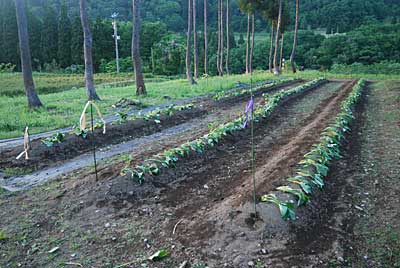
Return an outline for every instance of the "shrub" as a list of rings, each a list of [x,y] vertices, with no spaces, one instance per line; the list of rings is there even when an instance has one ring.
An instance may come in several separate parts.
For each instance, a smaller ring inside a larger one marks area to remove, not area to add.
[[[16,66],[10,63],[1,63],[0,66],[0,73],[12,73],[16,68]]]

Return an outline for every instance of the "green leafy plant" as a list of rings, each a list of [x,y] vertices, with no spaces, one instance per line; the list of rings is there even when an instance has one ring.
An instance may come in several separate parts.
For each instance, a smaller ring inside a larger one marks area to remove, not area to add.
[[[149,255],[148,260],[153,261],[160,260],[167,257],[169,255],[168,251],[164,250],[165,249],[160,249],[162,250],[159,250],[150,256]]]
[[[296,176],[288,178],[287,181],[295,185],[300,186],[301,190],[297,190],[290,186],[281,186],[276,190],[294,195],[298,200],[297,206],[305,205],[309,200],[309,197],[313,192],[315,188],[323,189],[325,185],[324,178],[328,175],[329,165],[333,159],[340,159],[340,146],[345,138],[345,134],[349,131],[350,122],[354,119],[353,112],[354,106],[359,100],[365,85],[365,80],[361,79],[355,86],[350,94],[341,104],[341,110],[336,117],[334,122],[322,132],[318,143],[313,145],[311,151],[304,155],[304,159],[299,162],[299,166],[296,172]],[[294,209],[289,212],[282,210],[282,204],[286,204],[270,193],[269,198],[263,198],[267,202],[271,202],[279,206],[283,219],[291,218],[286,213],[295,213]]]
[[[308,203],[310,199],[308,195],[305,194],[302,190],[298,189],[294,189],[288,186],[280,186],[282,187],[278,187],[277,190],[288,193],[290,193],[296,196],[298,200],[298,206],[304,205],[304,204]]]
[[[213,99],[218,101],[218,100],[245,95],[250,95],[252,91],[253,92],[263,89],[267,89],[272,87],[286,83],[295,80],[292,78],[288,78],[290,79],[284,79],[275,81],[271,81],[270,83],[257,86],[256,87],[239,90],[233,90],[223,91],[218,93],[214,95]]]
[[[101,129],[105,126],[104,125],[103,121],[97,121],[94,126],[94,129]]]
[[[160,124],[161,122],[160,117],[162,116],[160,115],[165,115],[170,116],[174,114],[174,112],[178,111],[189,110],[194,108],[194,105],[192,104],[180,105],[175,105],[173,104],[164,109],[156,109],[144,115],[143,118],[144,119],[148,121],[150,120],[154,120],[155,123]]]
[[[8,239],[9,238],[5,231],[1,229],[0,230],[0,241],[3,241]]]
[[[282,201],[273,194],[269,194],[261,197],[261,201],[264,202],[270,202],[276,204],[279,208],[281,215],[284,220],[291,219],[291,220],[295,220],[294,204],[289,202],[284,202]]]
[[[65,137],[65,134],[61,133],[62,132],[57,132],[51,136],[42,140],[42,143],[46,145],[47,147],[51,147],[55,144],[63,142]]]
[[[81,129],[79,126],[74,126],[73,131],[73,133],[77,136],[79,136],[85,139],[87,138],[89,131],[88,129],[82,130]]]
[[[162,167],[166,168],[175,167],[180,158],[187,156],[191,153],[203,153],[208,148],[213,147],[219,143],[223,137],[233,133],[233,132],[243,130],[246,117],[243,115],[230,122],[220,125],[212,130],[207,134],[195,140],[187,142],[178,147],[167,150],[151,159],[146,160],[144,165],[138,166],[134,168],[126,167],[121,172],[122,175],[129,175],[141,183],[144,181],[145,175],[156,175],[161,172],[160,168]],[[280,103],[283,100],[289,96],[303,91],[325,80],[326,79],[320,78],[288,91],[283,91],[276,94],[271,98],[268,98],[265,105],[261,107],[257,107],[254,111],[253,115],[254,121],[258,122],[262,118],[267,118]],[[180,106],[174,106],[169,109],[182,109]],[[190,108],[193,106],[187,106],[184,108]],[[152,116],[154,116],[159,113],[153,113]]]
[[[118,120],[116,121],[120,124],[127,122],[128,116],[128,114],[124,112],[117,112],[116,117],[117,115]]]

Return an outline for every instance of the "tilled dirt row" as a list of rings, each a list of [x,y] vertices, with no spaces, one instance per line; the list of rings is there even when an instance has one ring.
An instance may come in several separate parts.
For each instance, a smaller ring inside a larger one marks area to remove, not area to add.
[[[28,236],[41,249],[32,255],[9,253],[4,260],[25,261],[26,267],[50,267],[58,261],[65,260],[91,267],[115,267],[123,263],[132,263],[124,267],[139,267],[144,264],[141,259],[162,248],[169,252],[171,256],[160,262],[147,262],[145,267],[177,267],[185,261],[189,261],[189,267],[247,267],[255,264],[257,259],[267,255],[271,245],[264,245],[265,237],[264,222],[250,222],[251,205],[250,146],[248,129],[228,137],[218,146],[202,155],[193,155],[187,159],[179,162],[176,169],[171,169],[140,186],[126,177],[114,176],[121,168],[117,166],[103,168],[100,181],[94,184],[94,177],[84,172],[68,178],[61,178],[45,187],[51,191],[41,192],[39,188],[14,198],[0,205],[1,210],[15,206],[15,213],[0,225],[10,226],[11,231],[20,232],[24,230],[23,225],[10,225],[19,218],[33,223]],[[256,124],[255,136],[257,195],[263,194],[280,185],[281,180],[291,174],[297,163],[316,141],[320,133],[335,116],[341,103],[351,88],[352,82],[336,81],[321,86],[286,102],[269,119]],[[133,155],[137,162],[174,143],[179,144],[180,138],[174,138],[168,143],[161,141],[143,151],[139,150]],[[50,238],[60,247],[55,258],[49,259],[44,246]],[[20,248],[14,244],[6,244],[10,252]],[[35,210],[35,215],[29,218],[28,210]],[[25,204],[19,209],[16,204]],[[200,128],[191,131],[201,132]],[[146,194],[135,195],[141,191]]]
[[[342,159],[334,162],[329,173],[325,191],[308,208],[303,211],[306,217],[291,226],[289,240],[279,250],[270,252],[268,267],[339,267],[372,268],[378,267],[387,268],[400,267],[400,229],[398,208],[400,188],[399,184],[400,172],[400,142],[399,138],[400,132],[399,110],[400,82],[396,81],[389,82],[372,83],[366,88],[363,99],[357,107],[355,115],[357,119],[352,126],[351,131],[343,147]]]
[[[231,120],[243,113],[248,97],[244,96],[238,96],[216,101],[208,99],[197,103],[195,109],[176,112],[171,116],[162,116],[160,125],[152,121],[138,120],[130,121],[121,125],[112,125],[105,135],[98,133],[96,140],[99,145],[98,160],[105,160],[123,153],[134,152],[131,156],[135,159],[145,159],[145,156],[150,155],[181,143],[187,140],[194,139],[208,132],[209,128]],[[14,191],[28,188],[60,175],[69,173],[75,170],[92,165],[93,157],[90,151],[91,145],[91,137],[84,139],[71,134],[66,141],[52,148],[47,148],[39,140],[32,142],[37,145],[32,150],[30,154],[30,160],[16,160],[15,157],[22,149],[16,149],[2,153],[0,159],[0,168],[23,168],[33,170],[26,175],[14,176],[2,184],[6,189]],[[304,81],[290,81],[281,85],[257,90],[255,94],[257,103],[262,100],[261,93],[273,94],[281,90],[287,90],[302,84]],[[106,172],[105,176],[109,176],[109,167],[104,172],[100,166],[101,173]]]
[[[203,259],[217,268],[223,265],[230,267],[247,267],[248,263],[263,253],[262,238],[267,235],[263,226],[268,222],[252,222],[250,215],[253,211],[251,202],[253,187],[250,174],[250,146],[248,133],[242,133],[236,137],[232,137],[236,142],[226,144],[220,151],[213,155],[208,155],[205,162],[198,161],[193,168],[167,175],[178,179],[183,178],[188,183],[171,186],[177,190],[166,190],[165,198],[161,198],[161,202],[173,209],[177,221],[181,218],[184,222],[177,240],[184,245],[194,248],[202,248]],[[281,185],[283,179],[291,175],[294,169],[303,156],[318,139],[321,132],[334,118],[339,111],[341,102],[351,90],[354,83],[346,83],[346,86],[328,84],[282,107],[272,119],[262,123],[255,130],[256,176],[256,190],[258,197]],[[173,220],[167,229],[173,228]],[[263,220],[270,220],[267,215]],[[274,221],[281,219],[270,219]]]
[[[118,177],[73,195],[69,198],[84,203],[70,216],[74,218],[78,216],[82,220],[91,222],[94,215],[87,212],[96,208],[102,210],[116,209],[122,212],[123,217],[130,217],[124,213],[135,215],[134,220],[145,229],[154,246],[165,247],[169,245],[178,246],[181,251],[174,251],[173,262],[188,260],[204,261],[212,267],[247,267],[248,262],[260,255],[260,244],[264,232],[262,222],[255,226],[249,219],[251,208],[250,150],[249,129],[227,137],[220,146],[201,155],[193,155],[179,163],[176,169],[170,169],[140,186],[127,177]],[[281,180],[290,174],[298,162],[318,139],[321,132],[334,118],[340,108],[341,101],[347,96],[355,82],[330,82],[288,101],[278,109],[270,119],[259,122],[255,129],[256,176],[258,196],[265,193],[280,185]],[[140,252],[140,247],[134,250]]]
[[[120,123],[115,122],[107,124],[107,130],[104,135],[102,127],[95,130],[96,141],[97,147],[102,148],[109,145],[122,143],[140,137],[153,134],[188,121],[194,118],[200,118],[207,113],[212,112],[221,107],[223,111],[227,110],[239,103],[244,102],[249,98],[245,95],[232,97],[216,101],[210,98],[200,100],[195,102],[196,107],[192,109],[180,111],[174,111],[171,116],[161,115],[159,119],[160,123],[156,123],[153,119],[148,120],[138,119]],[[32,140],[30,145],[29,160],[22,159],[16,160],[16,156],[23,151],[22,141],[20,146],[16,146],[5,150],[1,150],[0,159],[0,169],[9,168],[25,168],[35,170],[41,169],[75,157],[91,150],[93,146],[92,137],[89,133],[88,138],[84,138],[71,133],[67,133],[63,142],[59,143],[55,143],[52,147],[48,147],[41,142],[41,138]],[[266,86],[256,91],[254,95],[259,96],[265,92],[275,92],[289,86],[298,85],[301,81],[289,81],[281,85],[270,87]]]

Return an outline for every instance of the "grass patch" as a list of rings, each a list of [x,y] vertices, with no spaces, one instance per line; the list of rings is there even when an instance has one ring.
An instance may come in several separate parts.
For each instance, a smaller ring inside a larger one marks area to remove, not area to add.
[[[5,167],[4,172],[6,176],[7,177],[19,175],[24,175],[32,173],[35,170],[31,168],[22,168],[18,167],[16,168],[6,168]]]
[[[367,241],[369,257],[379,264],[379,267],[386,268],[384,267],[391,268],[400,267],[400,231],[389,227],[385,227],[387,228],[378,229],[373,232],[369,234]]]
[[[0,242],[3,241],[8,240],[9,237],[8,236],[4,230],[0,229]]]
[[[39,109],[33,110],[28,109],[25,96],[8,97],[0,94],[0,139],[22,136],[26,125],[30,126],[31,134],[76,125],[80,114],[86,101],[86,97],[84,88],[64,90],[64,79],[68,78],[66,82],[70,88],[70,83],[83,83],[83,77],[75,75],[67,76],[34,74],[40,92],[41,85],[48,85],[57,89],[51,89],[56,93],[40,94],[41,99],[45,106]],[[111,106],[123,98],[131,99],[139,101],[145,105],[152,105],[165,103],[175,100],[210,93],[217,93],[235,86],[237,82],[250,83],[251,79],[250,75],[233,75],[221,77],[214,77],[198,79],[198,85],[189,85],[186,79],[178,79],[165,81],[166,78],[160,78],[155,81],[148,80],[146,84],[148,93],[147,97],[136,97],[134,85],[115,87],[98,87],[97,91],[102,100],[99,105],[104,115],[109,115],[117,112]],[[280,77],[285,78],[292,77],[310,80],[323,76],[329,78],[359,78],[364,77],[368,79],[381,80],[400,78],[400,76],[388,75],[336,74],[314,71],[299,72],[294,75],[287,71]],[[19,74],[0,74],[0,92],[7,91],[7,87],[16,87],[15,82],[22,88],[22,80]],[[95,76],[98,81],[114,79],[131,79],[131,74],[122,74],[117,76],[113,74],[99,74]],[[259,72],[253,74],[253,82],[272,79],[277,79],[277,77],[267,72]],[[13,77],[10,86],[7,76]]]
[[[78,123],[80,114],[86,102],[85,90],[82,88],[55,93],[40,95],[40,97],[45,106],[39,109],[32,110],[28,109],[25,96],[20,96],[12,98],[5,96],[0,96],[0,139],[22,136],[26,124],[30,127],[31,133],[36,133],[71,126]],[[152,105],[170,102],[170,100],[164,96],[168,96],[173,100],[196,96],[208,93],[214,93],[234,87],[239,80],[242,83],[250,83],[251,79],[249,75],[233,75],[228,77],[214,77],[206,79],[199,79],[197,85],[191,85],[184,79],[180,79],[161,82],[149,82],[146,84],[148,93],[147,97],[136,97],[134,86],[110,88],[98,88],[98,93],[102,100],[98,103],[103,114],[107,115],[116,113],[111,106],[122,98],[135,99],[140,101],[145,105]],[[272,75],[265,72],[253,73],[253,82],[276,78]]]
[[[83,74],[69,74],[47,73],[33,73],[36,89],[39,94],[46,94],[60,92],[80,88],[85,86],[85,82]],[[21,96],[25,94],[24,90],[23,81],[20,73],[0,73],[0,96],[7,96],[12,97],[17,96]],[[96,87],[117,87],[126,86],[134,82],[134,76],[130,73],[101,73],[95,75],[94,80]],[[173,77],[169,78],[165,76],[158,76],[154,77],[151,75],[145,75],[146,81],[164,81],[172,79]]]

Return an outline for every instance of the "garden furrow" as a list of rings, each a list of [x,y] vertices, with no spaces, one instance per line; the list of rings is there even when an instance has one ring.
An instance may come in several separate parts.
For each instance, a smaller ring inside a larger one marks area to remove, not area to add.
[[[171,105],[184,105],[190,103],[200,103],[207,102],[215,95],[211,94],[209,94],[196,97],[179,100],[165,104],[157,105],[152,106],[138,110],[135,109],[127,112],[129,116],[142,114],[151,112],[158,109],[164,109]],[[23,136],[21,137],[0,140],[0,151],[3,152],[5,151],[21,145],[23,142]],[[73,131],[72,127],[65,128],[29,135],[31,139],[41,139],[49,137],[57,133],[67,133]],[[250,85],[241,85],[232,89],[224,91],[230,93],[237,92],[241,90],[245,90],[250,88]],[[105,121],[108,123],[116,122],[119,119],[117,115],[109,115],[104,117]],[[256,87],[269,86],[267,85],[274,81],[270,80],[266,81],[260,82],[254,84],[253,86]],[[289,84],[296,81],[287,81]]]
[[[202,229],[214,222],[218,223],[213,227],[208,227],[209,233],[206,237],[202,234],[203,241],[198,246],[206,242],[210,247],[203,253],[208,254],[223,249],[215,261],[220,265],[225,262],[229,262],[234,268],[246,263],[251,259],[243,260],[244,256],[249,257],[259,250],[260,236],[260,230],[263,230],[263,222],[254,222],[250,215],[254,213],[252,201],[253,184],[251,178],[249,157],[236,160],[235,172],[230,172],[229,176],[220,173],[214,178],[204,182],[212,191],[205,192],[204,196],[208,198],[212,197],[214,202],[205,203],[203,198],[197,198],[198,203],[191,201],[176,212],[179,218],[191,217],[191,221],[196,222],[196,225],[184,227],[189,233],[182,236],[184,243],[203,233]],[[281,133],[280,137],[272,135],[260,138],[256,143],[256,157],[257,157],[255,174],[257,199],[263,194],[267,193],[278,186],[282,186],[282,180],[292,174],[298,163],[309,150],[313,144],[319,140],[320,133],[334,120],[342,102],[348,95],[355,83],[349,82],[327,98],[319,98],[320,102],[307,103],[312,97],[303,102],[310,111],[303,119],[298,121],[298,125],[286,128]],[[288,107],[288,112],[295,117],[303,117],[299,114],[303,109],[299,106]],[[272,222],[281,220],[270,214],[261,217]],[[200,201],[205,210],[198,209]],[[239,250],[235,255],[230,254],[235,250]],[[245,236],[241,237],[242,232],[246,232]],[[238,163],[243,163],[239,168]],[[275,131],[281,128],[277,126]],[[227,183],[231,187],[226,187]],[[254,228],[258,230],[252,232]]]
[[[189,249],[180,257],[184,259],[198,251],[199,247],[203,248],[201,255],[207,257],[207,261],[219,265],[237,258],[231,267],[236,267],[245,260],[240,257],[256,249],[258,238],[245,235],[238,239],[249,227],[246,223],[251,211],[251,186],[249,150],[250,152],[249,130],[243,130],[227,137],[213,150],[208,150],[204,155],[193,155],[181,161],[175,169],[169,169],[140,186],[136,185],[129,179],[118,177],[87,192],[84,197],[77,197],[85,203],[94,204],[101,207],[110,202],[116,207],[123,207],[126,201],[132,202],[135,207],[152,211],[152,216],[144,218],[142,223],[157,229],[151,231],[157,236],[157,240],[167,241],[170,237],[169,231],[180,221],[179,233],[173,241]],[[260,195],[273,187],[275,182],[279,187],[279,180],[292,172],[296,164],[318,138],[321,131],[332,121],[339,110],[341,102],[347,95],[354,84],[353,80],[345,82],[330,82],[290,100],[276,110],[271,118],[256,123],[255,138],[257,191]],[[169,216],[164,219],[166,210]],[[281,157],[283,161],[276,161]],[[85,208],[79,214],[84,212]]]
[[[172,104],[162,109],[152,107],[152,110],[144,109],[140,115],[129,115],[129,113],[119,113],[119,120],[106,125],[107,131],[105,132],[100,128],[104,123],[100,125],[96,124],[99,128],[95,129],[96,135],[96,147],[101,148],[109,145],[116,144],[156,133],[168,128],[188,121],[193,118],[198,118],[205,114],[221,108],[229,107],[232,103],[238,103],[246,101],[249,89],[222,92],[225,97],[215,102],[210,98],[198,100],[194,103],[182,105]],[[0,169],[11,169],[13,174],[17,175],[19,170],[24,171],[19,173],[29,173],[27,171],[36,171],[75,157],[85,153],[92,149],[92,137],[88,131],[82,132],[78,127],[72,132],[68,133],[58,132],[49,137],[36,139],[31,138],[29,154],[29,161],[22,158],[17,160],[16,157],[23,150],[22,143],[11,148],[2,151],[0,157]],[[297,85],[300,81],[292,80],[279,80],[268,84],[264,84],[254,87],[256,97],[266,91],[274,92],[287,86],[293,84]],[[234,92],[239,95],[231,96]]]
[[[106,160],[119,155],[132,152],[131,157],[138,159],[145,159],[145,156],[151,155],[171,146],[175,146],[193,138],[203,135],[209,131],[209,127],[232,120],[244,111],[244,107],[248,99],[242,96],[238,96],[225,101],[219,102],[207,100],[198,105],[202,111],[208,111],[206,114],[193,119],[187,118],[182,121],[176,126],[170,126],[161,131],[149,135],[145,135],[113,145],[104,147],[99,150],[97,154],[99,160]],[[71,159],[67,159],[59,161],[50,165],[44,161],[40,163],[43,167],[29,174],[18,176],[13,176],[5,180],[0,181],[0,185],[4,188],[10,191],[15,191],[24,190],[47,181],[60,175],[67,174],[71,172],[85,167],[92,166],[93,162],[93,155],[89,152],[84,152],[81,154]],[[299,81],[291,81],[280,86],[273,87],[265,90],[266,94],[273,94],[280,90],[288,90],[303,83]],[[264,90],[260,90],[257,95],[256,102],[260,102],[262,99],[261,94]],[[104,163],[105,167],[100,166],[100,171],[107,168],[108,163]],[[92,169],[89,173],[93,173]]]

